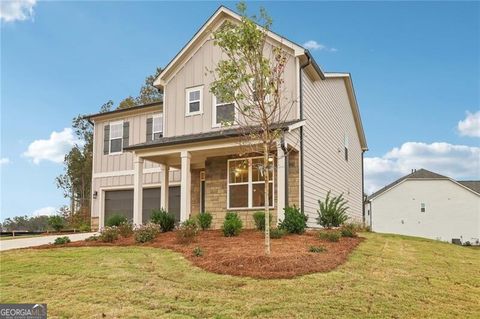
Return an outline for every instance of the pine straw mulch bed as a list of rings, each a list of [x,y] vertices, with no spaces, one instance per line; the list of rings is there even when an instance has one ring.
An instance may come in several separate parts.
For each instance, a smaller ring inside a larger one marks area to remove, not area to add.
[[[358,237],[352,238],[342,237],[339,242],[330,242],[318,239],[316,231],[309,231],[301,235],[287,235],[282,238],[271,240],[271,256],[264,256],[264,233],[257,231],[244,229],[238,237],[224,237],[220,230],[210,230],[208,231],[200,231],[194,242],[189,244],[178,244],[176,231],[160,234],[153,243],[137,244],[132,237],[119,239],[113,243],[105,243],[97,241],[78,241],[63,245],[45,245],[36,247],[42,249],[61,247],[117,246],[138,246],[155,247],[169,249],[180,253],[195,265],[205,270],[216,273],[257,278],[291,278],[301,275],[319,272],[327,272],[346,262],[349,255],[364,238]],[[320,253],[309,252],[309,246],[320,246],[327,250]],[[199,246],[203,252],[203,256],[196,257],[192,251]]]

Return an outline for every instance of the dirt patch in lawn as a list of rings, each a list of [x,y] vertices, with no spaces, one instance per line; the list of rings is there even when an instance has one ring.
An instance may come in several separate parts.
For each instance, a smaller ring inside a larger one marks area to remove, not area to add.
[[[278,239],[271,239],[271,256],[265,256],[263,243],[264,239],[262,232],[246,230],[236,237],[224,237],[221,231],[217,230],[200,231],[194,243],[184,245],[177,242],[176,232],[161,233],[154,242],[140,245],[146,246],[170,249],[182,254],[195,265],[201,268],[214,273],[257,278],[290,278],[301,275],[319,272],[327,272],[342,264],[347,260],[348,256],[364,238],[358,237],[352,238],[342,237],[339,242],[331,242],[318,239],[317,232],[309,231],[302,235],[288,235]],[[124,246],[137,245],[132,237],[128,238],[121,238],[113,243],[106,243],[95,241],[79,241],[60,246],[46,245],[37,248],[101,246]],[[318,253],[308,252],[311,246],[324,247],[325,251]],[[200,258],[194,255],[194,250],[197,246],[202,250],[203,254]]]

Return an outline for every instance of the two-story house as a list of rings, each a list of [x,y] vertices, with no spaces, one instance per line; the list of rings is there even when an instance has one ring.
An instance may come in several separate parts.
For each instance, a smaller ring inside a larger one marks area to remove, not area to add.
[[[162,207],[176,214],[178,220],[183,221],[191,216],[205,211],[214,214],[214,228],[219,228],[227,211],[238,212],[247,227],[253,227],[252,214],[264,206],[263,185],[257,163],[261,157],[239,157],[239,130],[234,127],[221,127],[225,120],[235,120],[234,104],[219,102],[209,89],[214,76],[205,69],[213,70],[222,56],[221,49],[213,44],[212,32],[228,19],[240,21],[241,16],[221,6],[165,68],[153,84],[164,92],[163,103],[141,106],[89,116],[94,125],[94,156],[92,190],[92,228],[102,227],[110,214],[123,213],[136,224],[146,223],[152,209]],[[335,196],[342,193],[349,202],[351,220],[361,222],[363,217],[363,154],[367,146],[351,78],[348,73],[325,73],[305,48],[272,32],[268,32],[267,47],[280,46],[289,54],[284,76],[286,92],[293,102],[285,121],[278,126],[284,131],[278,143],[276,155],[272,159],[275,168],[271,172],[271,191],[269,195],[274,222],[283,219],[283,210],[286,205],[296,205],[309,215],[309,226],[315,226],[319,199],[323,199],[330,189]]]

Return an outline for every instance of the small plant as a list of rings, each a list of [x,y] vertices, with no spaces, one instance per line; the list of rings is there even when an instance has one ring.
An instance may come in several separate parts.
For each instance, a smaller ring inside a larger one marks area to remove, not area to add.
[[[55,230],[57,232],[58,232],[64,228],[65,224],[64,218],[61,216],[57,215],[53,215],[48,218],[48,222],[49,226]]]
[[[468,246],[468,247],[472,246],[471,242],[470,241],[466,241],[463,245],[464,246]]]
[[[182,223],[177,232],[177,241],[182,244],[188,244],[194,241],[195,238],[198,232],[198,227],[195,220],[193,219],[188,219]]]
[[[243,226],[243,224],[237,213],[233,212],[227,212],[222,228],[224,236],[227,237],[238,236]]]
[[[270,230],[270,238],[273,239],[277,239],[281,238],[287,234],[287,231],[284,229],[279,228],[275,228]]]
[[[175,217],[174,215],[169,213],[163,209],[157,209],[159,210],[154,210],[152,211],[151,220],[152,223],[159,225],[162,232],[166,232],[171,231],[175,228]]]
[[[90,232],[91,230],[90,224],[85,223],[81,223],[83,224],[80,224],[79,228],[78,228],[80,232]]]
[[[284,208],[285,216],[284,220],[280,221],[279,228],[285,229],[289,233],[293,233],[300,234],[304,233],[305,229],[307,225],[308,217],[295,206],[288,206]]]
[[[340,230],[342,237],[357,237],[357,228],[355,224],[350,223],[350,224],[343,224]]]
[[[153,241],[157,236],[159,231],[158,226],[159,225],[153,224],[148,224],[146,225],[141,225],[134,229],[134,237],[136,242],[139,243],[144,243]]]
[[[263,211],[258,211],[253,214],[253,217],[256,229],[260,231],[265,231],[265,212]],[[272,218],[271,212],[269,215],[270,219],[269,218],[271,224]]]
[[[54,244],[57,245],[63,245],[71,242],[70,238],[68,236],[64,236],[62,237],[58,237],[54,240]]]
[[[347,211],[349,207],[346,206],[348,202],[343,197],[343,193],[339,196],[330,197],[330,192],[329,190],[326,196],[325,201],[322,202],[321,200],[318,201],[319,205],[317,221],[318,224],[325,228],[338,227],[343,224],[348,220]]]
[[[319,253],[327,251],[326,250],[326,248],[319,246],[310,246],[309,248],[309,252],[315,253]]]
[[[199,247],[198,246],[193,249],[193,253],[195,257],[199,257],[203,256],[203,250]]]
[[[132,224],[128,222],[121,223],[118,227],[119,234],[123,237],[126,238],[130,237],[133,233],[133,226]]]
[[[85,239],[86,242],[97,241],[99,240],[99,236],[97,235],[93,235]]]
[[[119,231],[117,227],[115,226],[108,227],[108,226],[103,229],[102,230],[100,234],[98,239],[103,242],[107,242],[109,243],[113,242],[118,239],[119,235]]]
[[[213,216],[212,214],[207,212],[204,212],[197,215],[197,219],[199,227],[203,230],[209,229],[211,227],[212,219],[213,221]]]
[[[337,231],[322,231],[318,233],[318,235],[319,239],[324,240],[326,240],[332,242],[337,242],[340,240],[341,236],[341,232]]]
[[[111,227],[117,227],[121,225],[122,223],[126,223],[128,222],[126,217],[122,215],[118,214],[112,214],[107,220],[105,224],[106,226]]]

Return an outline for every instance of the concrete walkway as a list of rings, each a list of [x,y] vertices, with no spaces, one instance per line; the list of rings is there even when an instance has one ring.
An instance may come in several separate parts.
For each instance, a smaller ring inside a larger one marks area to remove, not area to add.
[[[53,243],[56,238],[65,236],[69,237],[71,241],[78,241],[83,240],[97,233],[93,232],[88,233],[83,233],[59,235],[37,236],[39,237],[23,238],[19,237],[18,239],[0,240],[0,251],[4,251],[14,249],[32,247]]]

